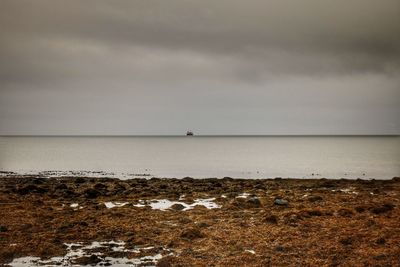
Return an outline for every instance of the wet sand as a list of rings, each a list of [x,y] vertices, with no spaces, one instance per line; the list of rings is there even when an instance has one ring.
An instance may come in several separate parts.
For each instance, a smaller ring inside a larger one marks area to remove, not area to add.
[[[41,178],[25,176],[18,177],[0,178],[0,264],[10,264],[14,266],[51,265],[55,264],[105,266],[338,266],[400,266],[400,177],[389,180],[331,180],[273,179],[251,180],[225,178],[221,179],[137,179],[125,180],[81,177]]]

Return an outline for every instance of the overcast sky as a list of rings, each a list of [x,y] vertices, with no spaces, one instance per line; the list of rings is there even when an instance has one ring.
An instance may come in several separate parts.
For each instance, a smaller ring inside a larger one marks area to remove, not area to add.
[[[199,1],[149,0],[0,0],[0,134],[63,134],[184,134],[188,128],[200,134],[400,134],[400,0],[394,0],[258,0],[203,0]]]

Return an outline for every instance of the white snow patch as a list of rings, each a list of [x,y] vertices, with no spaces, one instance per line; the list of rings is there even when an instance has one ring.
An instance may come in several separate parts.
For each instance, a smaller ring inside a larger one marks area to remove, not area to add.
[[[248,193],[243,193],[235,197],[238,198],[246,198],[250,196],[250,194]]]
[[[104,203],[107,208],[110,209],[116,207],[121,207],[126,205],[130,203],[128,202],[106,202]]]
[[[344,193],[351,194],[357,194],[359,193],[353,190],[356,188],[351,187],[350,188],[346,188],[337,190],[334,189],[330,191],[334,192],[339,191]]]
[[[77,203],[73,203],[69,206],[75,210],[82,209],[84,208]]]
[[[178,204],[180,204],[184,206],[183,211],[189,210],[194,208],[194,207],[198,205],[206,207],[207,209],[211,209],[220,208],[221,206],[214,202],[215,198],[210,198],[206,199],[195,199],[193,204],[189,204],[179,201],[171,201],[167,199],[158,199],[146,201],[142,200],[139,200],[139,203],[134,205],[134,206],[139,207],[149,206],[153,209],[162,210],[164,211],[170,209],[173,205]]]
[[[143,251],[153,249],[154,247],[135,248],[130,250],[125,248],[125,242],[120,241],[99,242],[95,241],[88,245],[84,245],[81,243],[64,243],[67,247],[67,254],[62,257],[54,257],[47,260],[42,260],[38,257],[34,257],[28,256],[14,259],[9,265],[13,267],[19,267],[42,266],[48,267],[53,266],[81,266],[72,262],[81,257],[88,257],[92,255],[98,256],[101,261],[95,265],[89,265],[92,266],[105,266],[105,264],[118,267],[129,266],[135,266],[143,264],[147,266],[155,266],[160,259],[165,255],[173,255],[173,253],[168,250],[162,250],[169,253],[168,254],[164,253],[158,253],[154,255],[147,255],[129,259],[125,257],[121,258],[107,257],[101,252],[99,252],[99,248],[103,248],[106,250],[118,251],[125,252],[142,253]]]

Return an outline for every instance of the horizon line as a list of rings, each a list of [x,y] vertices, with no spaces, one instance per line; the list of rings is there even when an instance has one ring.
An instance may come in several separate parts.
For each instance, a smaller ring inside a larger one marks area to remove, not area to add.
[[[60,135],[56,134],[52,135],[42,134],[38,135],[32,134],[20,134],[12,135],[6,134],[8,135],[0,135],[0,137],[189,137],[187,138],[196,137],[400,137],[400,134],[253,134],[255,135],[247,134],[199,134],[191,136],[187,136],[186,134],[154,134],[144,135],[146,134],[134,135],[125,134],[117,135],[108,135],[96,134],[92,135],[88,134],[82,134]]]

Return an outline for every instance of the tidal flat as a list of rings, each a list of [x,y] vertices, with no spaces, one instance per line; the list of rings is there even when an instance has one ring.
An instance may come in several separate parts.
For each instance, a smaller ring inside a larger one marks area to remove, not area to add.
[[[5,176],[0,179],[0,264],[12,266],[79,266],[83,265],[92,266],[396,266],[400,265],[400,177],[389,180],[271,179],[241,179],[223,178],[195,179],[191,178],[175,179],[143,178],[123,180],[107,178],[74,177],[41,178],[33,176]]]

